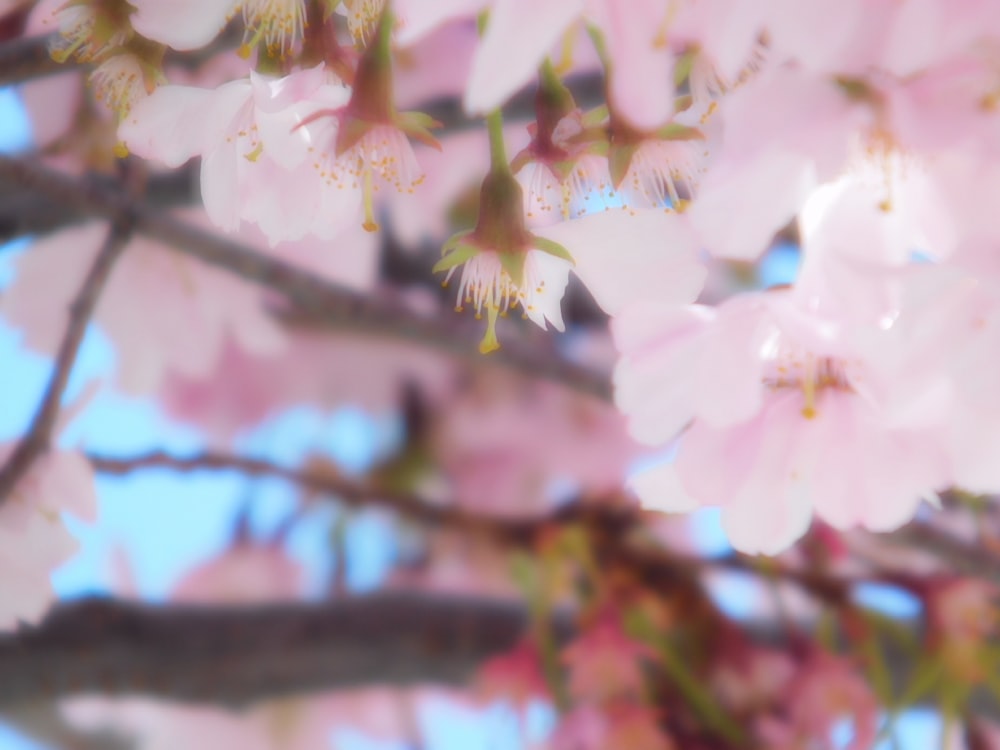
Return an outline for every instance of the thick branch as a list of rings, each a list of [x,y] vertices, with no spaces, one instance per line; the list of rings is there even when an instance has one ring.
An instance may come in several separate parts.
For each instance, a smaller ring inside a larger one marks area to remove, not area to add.
[[[15,181],[29,189],[44,193],[52,202],[99,217],[132,222],[136,230],[200,260],[282,293],[294,305],[327,324],[394,338],[420,342],[481,363],[492,362],[605,399],[610,398],[610,385],[606,376],[562,359],[550,350],[507,336],[502,350],[485,359],[478,353],[476,343],[481,335],[481,326],[475,321],[455,315],[418,316],[404,305],[388,299],[371,297],[335,285],[297,267],[215,234],[200,229],[154,209],[104,181],[68,176],[31,161],[0,156],[0,180]]]
[[[69,310],[67,327],[56,357],[51,378],[27,434],[20,441],[0,471],[0,504],[6,499],[37,457],[48,448],[52,432],[58,416],[61,400],[82,339],[101,292],[117,259],[126,245],[130,232],[128,221],[115,221],[109,230],[108,237],[98,254]]]
[[[60,605],[38,626],[0,637],[0,711],[81,693],[142,694],[173,700],[234,706],[289,694],[379,684],[411,685],[416,683],[465,684],[485,659],[510,649],[529,631],[529,614],[520,604],[492,599],[462,598],[406,592],[386,592],[324,604],[280,604],[251,607],[173,605],[164,607],[95,599]],[[879,647],[897,692],[912,680],[913,664],[893,638],[879,635]],[[769,624],[751,623],[746,626],[753,640],[782,646],[782,634]],[[969,708],[975,713],[995,718],[1000,712],[994,698],[984,691],[976,691]],[[572,635],[571,615],[561,612],[552,622],[557,643],[565,643]]]
[[[49,35],[38,37],[21,37],[0,43],[0,86],[12,85],[35,78],[66,72],[68,68],[52,59],[49,53]]]
[[[293,604],[252,607],[200,607],[175,605],[167,608],[105,600],[88,600],[59,606],[40,626],[0,638],[0,706],[49,699],[85,692],[112,694],[141,693],[183,701],[236,705],[289,693],[381,683],[408,684],[419,682],[462,684],[486,658],[509,649],[526,633],[528,613],[516,603],[425,596],[406,593],[388,593],[321,605]]]

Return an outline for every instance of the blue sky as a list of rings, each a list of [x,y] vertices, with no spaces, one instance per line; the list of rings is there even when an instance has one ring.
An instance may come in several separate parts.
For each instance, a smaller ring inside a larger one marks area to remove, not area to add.
[[[81,542],[81,552],[53,576],[54,587],[63,598],[112,591],[113,583],[108,564],[113,550],[123,549],[131,562],[141,594],[153,600],[162,599],[183,570],[223,549],[229,540],[235,515],[248,501],[252,503],[254,528],[262,532],[277,525],[293,505],[292,489],[280,481],[253,481],[229,472],[180,476],[158,469],[129,476],[99,478],[100,522],[94,527],[71,520],[71,529]],[[375,421],[357,409],[345,408],[330,416],[300,409],[280,417],[241,441],[241,450],[290,462],[320,446],[347,471],[362,471],[392,438],[398,425]],[[60,437],[60,442],[114,455],[128,455],[158,447],[185,453],[202,446],[197,433],[167,420],[149,402],[121,397],[103,386],[83,414]],[[18,437],[29,422],[51,369],[51,360],[22,348],[19,334],[0,321],[0,441]],[[459,714],[440,706],[421,718],[429,750],[517,750],[514,718],[500,706],[482,716]],[[347,580],[355,590],[376,587],[392,563],[394,548],[391,524],[379,512],[367,512],[355,518],[348,546]],[[104,381],[115,369],[114,351],[100,330],[90,327],[65,398],[71,403],[89,383]],[[335,510],[319,511],[315,522],[304,524],[291,536],[292,553],[308,564],[318,588],[329,571],[325,567],[328,522]],[[12,88],[0,89],[0,151],[15,151],[30,145],[30,126]],[[912,712],[900,722],[900,747],[912,750],[937,748],[938,718],[930,712]],[[746,616],[756,595],[749,581],[734,575],[717,593],[721,604],[735,617]],[[793,279],[798,260],[795,248],[783,247],[770,254],[761,269],[761,284],[768,286]],[[858,592],[859,599],[895,615],[914,615],[915,602],[886,589],[872,588]],[[708,554],[722,554],[728,551],[715,511],[705,511],[696,518],[695,533]],[[397,750],[395,746],[369,743],[346,729],[330,740],[344,750]],[[0,248],[0,289],[13,280],[12,259],[28,245],[23,242]],[[529,713],[529,735],[539,739],[551,726],[552,714],[540,705]],[[7,750],[45,750],[1,725],[0,745]]]

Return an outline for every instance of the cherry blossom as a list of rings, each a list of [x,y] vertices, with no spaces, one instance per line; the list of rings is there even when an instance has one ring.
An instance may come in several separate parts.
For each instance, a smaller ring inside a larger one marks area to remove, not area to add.
[[[137,105],[119,130],[119,136],[129,150],[175,167],[196,155],[202,155],[201,186],[206,209],[215,224],[231,232],[239,228],[241,219],[257,223],[273,243],[283,239],[298,239],[311,232],[326,236],[337,233],[359,207],[356,201],[341,200],[337,205],[323,200],[317,186],[310,149],[314,148],[309,131],[297,127],[322,108],[347,102],[351,91],[333,80],[321,66],[274,80],[253,73],[248,80],[228,82],[214,91],[185,86],[163,86]],[[186,128],[183,123],[196,114],[212,126],[201,129]]]
[[[77,542],[62,521],[61,513],[69,513],[85,521],[96,521],[97,499],[90,466],[80,454],[68,451],[52,451],[36,461],[14,488],[10,497],[0,510],[0,579],[5,593],[0,610],[0,630],[12,629],[19,623],[34,623],[41,619],[55,598],[49,578],[54,569],[69,559],[77,551]],[[0,444],[0,460],[6,460],[14,447],[9,444]]]
[[[95,310],[95,321],[104,329],[118,350],[117,383],[132,394],[156,391],[168,371],[203,377],[212,371],[227,335],[233,335],[242,347],[253,352],[276,352],[284,346],[283,334],[263,308],[260,294],[249,285],[190,259],[179,257],[154,241],[139,237],[130,241]],[[56,350],[66,323],[69,305],[106,234],[106,226],[99,222],[66,229],[39,240],[17,263],[18,284],[5,294],[0,305],[0,313],[24,332],[28,346],[49,354]],[[30,292],[39,283],[48,290],[43,297]],[[174,311],[169,316],[161,314],[166,308]]]

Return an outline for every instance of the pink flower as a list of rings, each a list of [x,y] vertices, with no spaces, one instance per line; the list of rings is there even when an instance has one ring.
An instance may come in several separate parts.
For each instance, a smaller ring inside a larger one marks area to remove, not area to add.
[[[448,498],[478,513],[517,519],[536,517],[552,511],[557,503],[571,495],[595,495],[619,488],[629,465],[639,453],[639,447],[627,436],[623,418],[612,409],[575,396],[556,386],[525,383],[519,377],[482,375],[457,393],[449,391],[436,407],[431,436],[431,451],[445,472],[450,490]]]
[[[196,155],[202,155],[201,186],[205,208],[215,224],[230,232],[239,227],[241,219],[257,223],[273,243],[283,239],[298,239],[311,232],[327,237],[337,232],[357,212],[358,200],[335,203],[323,200],[314,168],[313,141],[308,130],[298,127],[319,110],[345,102],[351,90],[333,82],[321,66],[274,80],[252,73],[249,80],[232,81],[213,91],[184,86],[163,86],[137,105],[119,129],[119,138],[135,153],[176,167]],[[197,117],[205,127],[188,128],[191,117]]]
[[[551,697],[538,649],[529,641],[523,641],[510,651],[486,660],[477,671],[476,682],[478,689],[488,699],[501,699],[512,701],[517,708],[524,709],[534,700],[548,701]]]
[[[91,468],[85,459],[77,453],[53,451],[40,457],[21,478],[0,509],[0,584],[4,592],[0,606],[0,630],[12,629],[20,622],[33,623],[41,619],[55,598],[49,578],[54,569],[69,559],[77,551],[77,543],[62,522],[61,513],[68,512],[85,521],[95,521],[97,512],[97,500]],[[0,466],[5,462],[13,449],[12,444],[0,445]]]
[[[147,38],[180,50],[187,50],[205,46],[216,37],[232,14],[236,4],[236,0],[172,0],[166,3],[159,0],[129,0],[135,9],[129,20],[136,31]]]
[[[690,423],[681,439],[675,467],[662,467],[634,486],[647,503],[684,510],[701,505],[722,506],[724,526],[734,546],[746,552],[773,554],[787,547],[806,531],[813,511],[840,530],[858,524],[874,530],[890,530],[910,519],[920,501],[951,481],[935,411],[900,420],[881,397],[884,381],[875,361],[859,359],[849,346],[839,319],[817,316],[790,291],[736,297],[713,310],[696,307],[684,309],[647,306],[630,310],[614,322],[616,338],[624,356],[615,376],[617,404],[630,416],[633,435],[650,444],[664,444]]]
[[[809,742],[819,750],[832,750],[836,747],[844,747],[848,750],[867,750],[872,747],[877,733],[878,715],[878,704],[865,679],[854,671],[844,660],[824,653],[815,653],[807,660],[793,680],[789,682],[782,706],[783,717],[771,716],[758,720],[757,735],[770,748],[777,750],[794,750],[803,746],[802,742]],[[845,746],[835,742],[832,731],[846,719],[852,731],[850,744]]]
[[[157,389],[168,370],[202,377],[212,372],[227,334],[234,336],[245,349],[262,353],[278,351],[285,343],[281,331],[262,306],[260,292],[225,272],[207,267],[143,237],[130,240],[95,309],[95,319],[118,349],[117,381],[127,392],[146,393]],[[17,261],[17,280],[0,301],[0,313],[25,333],[28,345],[39,351],[54,353],[65,329],[69,304],[106,235],[106,226],[99,222],[56,232],[35,242],[30,251]]]
[[[569,690],[574,699],[582,703],[603,703],[615,698],[627,697],[638,698],[644,694],[644,661],[654,659],[655,653],[652,649],[629,638],[623,631],[620,623],[610,615],[606,615],[585,629],[562,653],[562,661],[566,664],[569,674]]]
[[[170,597],[181,602],[209,604],[222,602],[242,604],[254,604],[281,601],[294,601],[303,597],[305,586],[305,574],[300,565],[288,557],[281,547],[244,543],[236,545],[217,557],[193,569],[177,583]]]

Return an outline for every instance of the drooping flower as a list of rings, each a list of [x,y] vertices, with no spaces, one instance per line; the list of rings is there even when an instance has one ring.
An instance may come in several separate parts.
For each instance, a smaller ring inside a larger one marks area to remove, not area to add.
[[[345,102],[351,91],[332,79],[322,65],[275,79],[251,73],[249,79],[231,81],[212,91],[186,86],[164,86],[137,104],[119,129],[119,136],[130,151],[177,167],[192,156],[202,155],[201,188],[206,210],[214,223],[230,232],[238,229],[241,219],[257,223],[273,243],[283,239],[297,239],[311,232],[328,236],[337,232],[357,209],[357,203],[343,202],[336,210],[321,201],[310,152],[314,142],[309,131],[298,126],[321,109]],[[191,129],[187,122],[196,116],[205,126]]]
[[[393,15],[385,8],[374,38],[359,61],[350,98],[344,105],[317,111],[304,120],[300,127],[310,133],[310,139],[319,145],[312,149],[312,159],[325,189],[320,191],[322,202],[342,203],[345,193],[349,202],[359,198],[363,209],[363,226],[368,231],[377,231],[379,227],[375,217],[374,194],[385,186],[404,193],[413,192],[423,179],[423,174],[416,160],[409,137],[429,145],[438,146],[429,129],[439,125],[432,118],[417,112],[397,113],[393,98],[393,79],[390,44]]]
[[[546,224],[581,216],[606,207],[614,199],[606,156],[598,151],[603,144],[601,134],[592,132],[596,124],[587,122],[587,118],[577,106],[571,93],[561,81],[550,63],[546,61],[542,66],[535,106],[536,121],[530,125],[531,143],[513,158],[511,165],[524,190],[526,215],[531,225]]]

